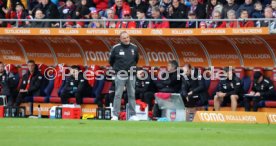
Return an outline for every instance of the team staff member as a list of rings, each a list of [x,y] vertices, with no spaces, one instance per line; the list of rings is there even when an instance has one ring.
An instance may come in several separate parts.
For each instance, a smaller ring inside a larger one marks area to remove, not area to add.
[[[253,111],[258,111],[258,104],[263,100],[275,100],[274,87],[274,86],[272,82],[269,78],[264,77],[262,73],[258,71],[254,73],[254,81],[253,85],[252,90],[249,94],[251,96],[246,96],[244,97],[244,101],[245,111],[250,111],[250,103],[252,99],[253,101]]]
[[[147,76],[147,78],[144,77],[146,77],[145,75],[146,71],[141,69],[142,70],[137,71],[137,76],[135,92],[136,99],[140,99],[144,102],[148,104],[149,108],[149,111],[151,111],[153,106],[152,102],[154,98],[155,89],[152,80],[151,81],[150,76]]]
[[[114,117],[113,115],[112,120],[118,120],[118,118],[121,106],[121,98],[123,93],[124,87],[126,87],[128,98],[129,107],[130,115],[130,120],[138,120],[136,116],[135,107],[136,103],[135,102],[135,85],[136,77],[132,76],[131,78],[130,74],[119,74],[119,70],[120,71],[128,72],[129,71],[131,67],[136,67],[137,64],[139,59],[138,49],[136,45],[130,43],[130,38],[129,34],[125,31],[122,31],[120,35],[120,43],[116,45],[114,45],[111,51],[109,61],[110,65],[112,66],[116,73],[115,78],[115,95],[113,107],[114,111],[113,110]]]
[[[189,64],[185,64],[183,68],[184,74],[183,79],[182,77],[181,95],[185,104],[186,107],[195,107],[200,106],[207,105],[208,94],[206,89],[204,81],[202,77],[199,73],[197,69],[193,69],[195,70],[192,73],[192,66]]]
[[[70,71],[70,75],[66,80],[66,82],[63,90],[61,94],[62,105],[63,104],[68,104],[68,98],[75,97],[76,99],[76,103],[78,104],[82,104],[82,98],[86,96],[90,97],[92,94],[92,90],[88,82],[84,77],[82,72],[80,72],[80,68],[78,66],[74,65],[72,65]]]
[[[226,103],[230,101],[231,101],[231,107],[232,111],[236,111],[238,103],[238,99],[239,99],[242,97],[243,91],[242,83],[240,78],[235,75],[229,68],[230,67],[226,67],[224,70],[227,75],[225,79],[220,80],[220,82],[218,86],[218,91],[215,96],[214,99],[214,107],[216,111],[220,111],[220,107],[223,102]]]
[[[15,106],[19,106],[24,100],[24,98],[28,96],[32,97],[33,96],[40,96],[40,92],[43,80],[43,77],[40,72],[39,73],[38,67],[33,60],[29,60],[27,63],[28,68],[28,72],[22,77],[22,81],[20,87],[19,93],[16,99]]]
[[[8,73],[5,69],[5,67],[4,63],[0,62],[0,95],[3,95],[7,97],[8,101],[8,105],[12,105],[14,102],[14,98],[18,95],[14,95],[16,94],[16,88],[18,84],[19,80],[19,76],[10,71]]]

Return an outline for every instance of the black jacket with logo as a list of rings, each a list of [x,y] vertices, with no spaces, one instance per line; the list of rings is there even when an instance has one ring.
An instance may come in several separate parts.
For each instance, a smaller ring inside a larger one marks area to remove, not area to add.
[[[87,92],[90,88],[91,94],[92,92],[91,88],[87,80],[84,78],[83,73],[79,73],[78,78],[79,79],[75,79],[72,75],[67,78],[66,81],[63,91],[63,92],[68,93],[69,93],[73,94],[79,92],[77,93]]]
[[[133,66],[137,67],[136,66],[138,62],[139,58],[138,50],[137,46],[131,43],[129,45],[125,45],[121,43],[118,44],[114,46],[113,47],[110,54],[109,61],[110,64],[116,72],[120,71],[121,70],[127,71]]]
[[[19,78],[18,74],[16,75],[15,75],[11,73],[7,74],[5,71],[1,76],[0,74],[0,86],[1,90],[0,94],[2,95],[6,95],[7,96],[11,95],[11,93],[16,91],[17,85],[18,87]]]
[[[252,88],[252,91],[256,92],[260,92],[261,96],[261,97],[265,97],[274,96],[274,86],[272,82],[269,78],[264,77],[263,81],[260,83],[258,83],[254,82],[254,84]]]
[[[232,80],[227,79],[225,80],[221,80],[218,86],[218,91],[221,92],[226,93],[226,96],[236,95],[240,95],[240,97],[243,93],[243,87],[241,79],[239,78],[234,74]]]
[[[35,70],[30,80],[30,86],[28,90],[28,94],[35,96],[40,96],[41,94],[41,89],[43,82],[43,77],[39,71],[37,70],[39,69],[35,69]],[[27,73],[22,77],[22,81],[20,87],[20,89],[26,89],[28,82],[30,74],[29,70],[28,73]]]

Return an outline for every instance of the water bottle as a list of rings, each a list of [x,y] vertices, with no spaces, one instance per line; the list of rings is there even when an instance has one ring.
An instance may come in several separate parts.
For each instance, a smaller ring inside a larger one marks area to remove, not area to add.
[[[38,107],[38,118],[41,118],[41,109],[39,104]]]
[[[111,113],[109,112],[111,112],[110,108],[106,108],[105,111],[105,120],[110,120],[111,118]]]

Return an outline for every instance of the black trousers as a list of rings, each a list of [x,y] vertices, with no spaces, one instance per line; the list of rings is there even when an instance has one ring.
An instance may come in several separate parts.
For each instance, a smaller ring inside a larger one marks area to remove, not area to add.
[[[24,102],[25,97],[29,96],[33,96],[31,94],[27,93],[18,93],[18,94],[15,100],[14,106],[18,106],[23,102]],[[11,104],[11,106],[12,106],[12,105]]]
[[[262,99],[260,97],[256,97],[252,98],[253,97],[246,97],[245,95],[244,99],[244,103],[245,111],[250,111],[251,107],[251,100],[253,103],[253,111],[257,112],[258,110],[258,104]]]
[[[78,104],[82,104],[82,99],[85,95],[83,93],[79,92],[71,93],[67,92],[63,92],[61,95],[61,100],[62,104],[68,104],[69,103],[68,100],[69,98],[74,97],[76,98],[76,103]]]

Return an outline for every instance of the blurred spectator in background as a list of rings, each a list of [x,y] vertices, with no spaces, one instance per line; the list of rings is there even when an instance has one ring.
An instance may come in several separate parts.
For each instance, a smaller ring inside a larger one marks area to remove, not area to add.
[[[146,13],[146,17],[148,18],[152,18],[152,10],[154,7],[158,7],[158,0],[149,0],[149,6]]]
[[[107,18],[108,19],[117,19],[115,16],[113,9],[108,9],[106,10]],[[116,21],[108,21],[105,23],[105,27],[108,28],[115,28],[116,26]]]
[[[212,19],[212,14],[216,5],[218,5],[218,1],[216,0],[208,0],[208,4],[206,6],[206,14],[207,18],[206,16],[207,19]]]
[[[239,16],[240,15],[242,10],[246,9],[248,13],[249,18],[251,16],[253,11],[254,11],[254,6],[252,0],[245,0],[244,4],[240,5],[237,11],[237,16]]]
[[[41,21],[32,21],[30,25],[30,27],[35,28],[46,28],[50,27],[50,23],[49,22]],[[35,17],[34,20],[40,20],[45,18],[45,16],[42,10],[40,9],[36,9],[35,13]]]
[[[60,9],[60,18],[63,19],[70,19],[74,18],[74,13],[75,15],[76,8],[74,4],[74,1],[72,0],[66,0],[66,4],[62,7]],[[69,22],[65,22],[63,23],[63,27],[72,27],[74,26],[74,22],[72,21],[67,21]]]
[[[149,22],[150,21],[145,21],[146,18],[147,20],[146,16],[145,11],[141,9],[138,9],[137,11],[137,15],[139,21],[136,21],[136,28],[148,28]]]
[[[276,23],[274,19],[274,21],[264,20],[262,21],[257,21],[256,24],[257,27],[269,27],[271,29],[276,29],[276,24],[274,23]],[[273,11],[272,7],[268,6],[267,6],[264,11],[264,17],[268,19],[272,19],[273,17]]]
[[[116,28],[136,28],[136,23],[133,21],[119,21],[118,23],[117,21]],[[130,11],[129,10],[125,10],[121,13],[123,14],[123,19],[131,19]]]
[[[108,0],[93,0],[94,3],[96,7],[98,14],[102,17],[104,17],[106,13],[106,9],[108,8]]]
[[[199,25],[199,29],[200,28],[202,29],[207,28],[207,23],[205,21],[201,21]]]
[[[261,7],[263,7],[261,3],[262,2],[257,1],[254,5],[254,11],[252,13],[252,17],[250,18],[264,18],[263,12],[263,8]]]
[[[167,18],[168,18],[169,14],[169,9],[171,6],[171,0],[161,0],[159,6],[162,17],[163,16]]]
[[[213,21],[209,24],[209,28],[226,28],[226,22],[224,21]],[[213,13],[213,17],[212,15],[213,20],[220,19],[221,19],[221,13],[218,11],[214,11]]]
[[[115,0],[115,3],[113,7],[111,8],[114,10],[115,16],[116,16],[120,19],[123,18],[123,11],[128,11],[130,12],[131,10],[129,4],[127,2],[123,2],[123,0]]]
[[[187,21],[185,27],[186,28],[196,28],[196,21]],[[196,19],[196,14],[193,12],[189,12],[188,14],[188,18],[189,20],[192,19]]]
[[[88,19],[90,18],[89,14],[90,16],[90,10],[88,5],[87,0],[81,0],[81,1],[78,5],[76,9],[75,18],[76,19]],[[76,22],[76,26],[77,28],[81,28],[84,27],[86,22],[82,21],[78,21],[80,22]]]
[[[155,19],[164,19],[161,21],[154,21],[154,20],[150,22],[150,23],[149,27],[152,28],[170,28],[169,23],[163,15],[162,17],[159,7],[154,7],[152,10],[152,18]]]
[[[271,2],[271,6],[273,10],[273,17],[276,18],[276,0],[272,0]]]
[[[239,7],[240,6],[235,3],[235,0],[227,0],[227,5],[226,3],[223,7],[222,13],[222,17],[223,19],[228,18],[229,20],[228,15],[229,14],[227,14],[229,10],[232,10],[236,11]]]
[[[248,11],[245,9],[244,9],[240,11],[240,19],[243,21],[239,21],[239,26],[242,27],[254,27],[254,22],[250,20],[247,20],[249,17]]]
[[[179,0],[172,0],[172,6],[169,8],[171,13],[169,17],[171,19],[187,19],[187,9],[185,5],[179,2]],[[172,22],[174,21],[170,22],[170,28],[184,28],[185,26],[185,22],[181,21],[183,22],[177,21],[179,22]]]
[[[17,4],[16,2],[16,9],[15,7],[16,11],[14,12],[16,12],[15,15],[10,19],[18,19],[18,20],[22,19],[26,19],[28,15],[28,13],[25,9],[22,3],[18,2]],[[10,23],[14,26],[12,27],[24,27],[26,23],[25,21],[19,21],[17,22],[19,24],[16,24],[16,22],[13,22]]]
[[[234,21],[230,21],[226,22],[226,27],[229,28],[229,27],[232,28],[238,28],[239,26],[239,25],[238,21],[232,20]],[[236,12],[233,10],[229,10],[227,13],[227,19],[236,19]]]
[[[189,11],[191,11],[195,13],[198,20],[199,19],[205,19],[206,17],[206,10],[204,5],[203,4],[199,4],[198,1],[199,0],[191,0],[190,3],[191,1],[191,5]]]
[[[103,28],[103,22],[101,21],[91,21],[90,23],[89,21],[88,28]],[[98,13],[96,9],[94,9],[96,8],[92,9],[90,15],[91,15],[91,19],[96,20],[100,20],[101,18],[101,17]]]
[[[141,0],[134,0],[134,2],[133,6],[131,10],[131,15],[133,19],[137,19],[137,10],[139,9],[144,11],[145,12],[146,12],[149,6],[147,3]]]

